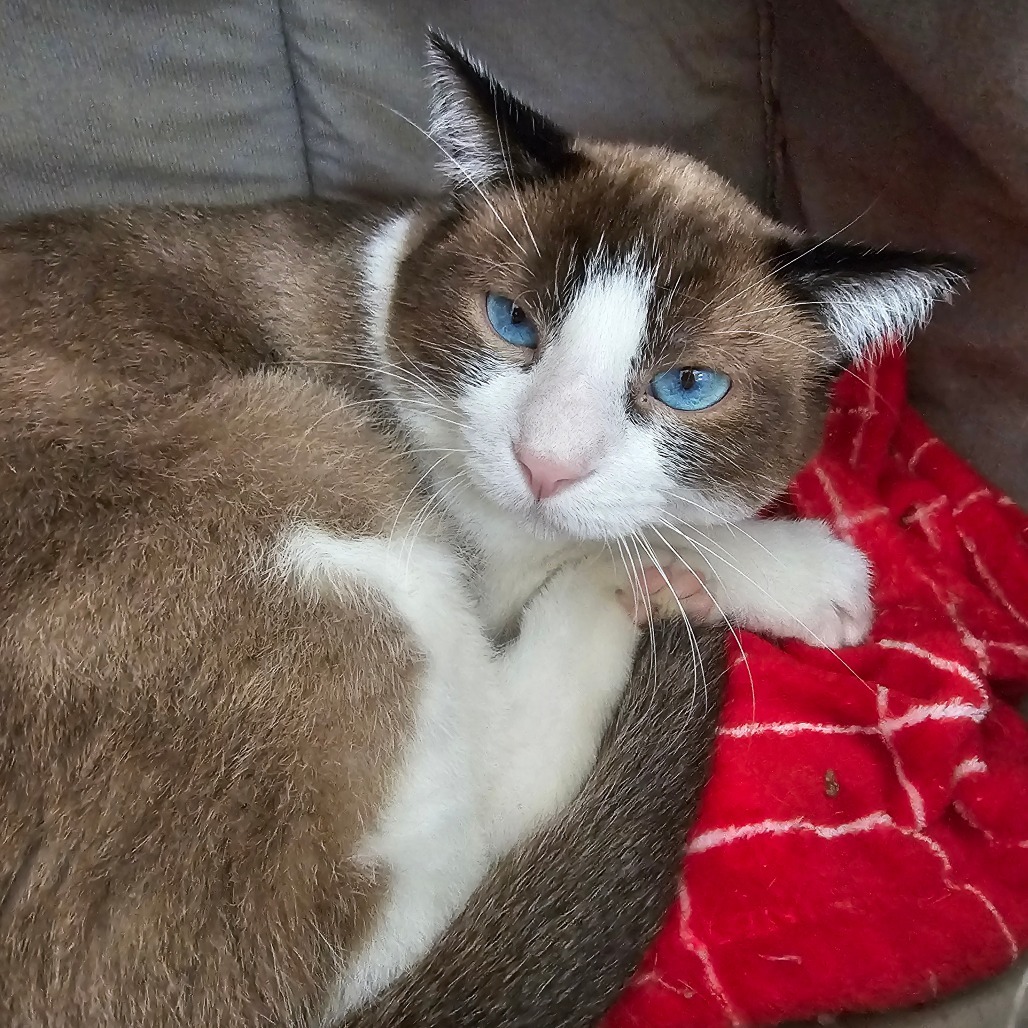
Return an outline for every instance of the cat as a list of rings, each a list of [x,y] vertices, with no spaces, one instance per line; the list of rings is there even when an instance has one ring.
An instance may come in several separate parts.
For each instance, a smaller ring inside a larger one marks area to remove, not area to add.
[[[872,618],[867,560],[821,524],[756,518],[818,446],[833,377],[888,337],[908,335],[965,277],[956,258],[813,240],[770,219],[699,161],[664,150],[576,138],[521,102],[454,43],[431,35],[432,126],[448,188],[441,198],[403,204],[291,201],[248,208],[91,211],[39,217],[0,230],[2,797],[0,801],[0,1014],[5,1025],[585,1025],[606,1007],[659,924],[705,769],[724,669],[718,642],[723,621],[835,647],[861,641]]]

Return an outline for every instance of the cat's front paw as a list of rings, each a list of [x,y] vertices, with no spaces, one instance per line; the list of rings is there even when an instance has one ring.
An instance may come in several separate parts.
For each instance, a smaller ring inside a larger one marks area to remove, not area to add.
[[[771,624],[765,625],[774,635],[795,637],[809,643],[834,649],[863,643],[870,631],[873,614],[870,591],[871,577],[867,559],[856,547],[834,536],[825,524],[809,521],[790,524],[795,533],[785,551],[776,553],[783,565],[773,587],[777,602],[766,609]]]

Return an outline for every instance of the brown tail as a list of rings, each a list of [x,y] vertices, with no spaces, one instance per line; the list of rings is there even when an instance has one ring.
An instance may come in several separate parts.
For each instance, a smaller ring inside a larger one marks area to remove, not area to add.
[[[481,887],[430,954],[369,1007],[348,1017],[342,1028],[592,1028],[623,987],[659,927],[674,894],[685,839],[706,777],[725,673],[723,633],[697,630],[698,653],[693,651],[685,625],[668,622],[657,627],[655,651],[647,640],[638,656],[631,680],[597,762],[581,793],[563,817],[510,855]]]

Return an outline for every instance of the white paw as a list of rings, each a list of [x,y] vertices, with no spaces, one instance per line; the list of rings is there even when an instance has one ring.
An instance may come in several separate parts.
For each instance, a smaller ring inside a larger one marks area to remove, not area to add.
[[[771,574],[770,602],[765,611],[767,622],[763,627],[782,637],[794,637],[815,645],[833,648],[857,645],[866,639],[871,627],[873,612],[870,595],[871,577],[867,558],[852,545],[837,538],[820,521],[792,522],[788,546],[775,555],[783,561],[780,569]]]
[[[690,551],[685,558],[701,575],[715,608],[707,620],[728,620],[745,628],[782,638],[797,638],[812,644],[833,648],[860,644],[869,634],[873,613],[870,595],[871,576],[867,559],[854,546],[835,537],[825,523],[813,520],[758,519],[721,526],[697,528],[696,552]]]

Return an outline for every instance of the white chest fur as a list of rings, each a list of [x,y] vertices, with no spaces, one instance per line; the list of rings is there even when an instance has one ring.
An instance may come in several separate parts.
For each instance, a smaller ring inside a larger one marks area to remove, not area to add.
[[[373,830],[365,836],[357,858],[388,873],[388,892],[371,936],[362,951],[348,961],[328,1011],[334,1017],[361,1004],[424,954],[481,880],[491,862],[571,800],[592,763],[607,722],[628,675],[637,630],[616,599],[613,571],[601,562],[579,561],[559,570],[523,611],[520,636],[502,652],[494,652],[457,558],[445,544],[422,535],[412,545],[375,538],[345,539],[308,526],[290,529],[276,552],[279,568],[298,587],[331,598],[376,593],[408,627],[424,657],[413,730],[390,798]]]

